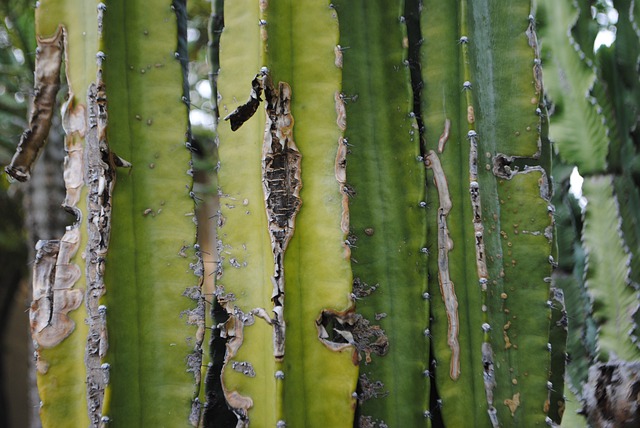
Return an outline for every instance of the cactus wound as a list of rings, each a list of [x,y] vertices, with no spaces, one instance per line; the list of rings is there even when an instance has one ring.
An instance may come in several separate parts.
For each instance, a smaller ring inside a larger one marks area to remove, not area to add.
[[[81,275],[79,267],[75,264],[69,262],[76,253],[80,244],[80,231],[76,226],[67,231],[61,240],[38,241],[36,245],[36,257],[33,270],[33,301],[30,308],[30,319],[32,336],[36,346],[36,351],[39,347],[48,348],[55,347],[73,332],[76,324],[66,315],[80,306],[83,298],[83,291],[72,288]],[[42,373],[46,372],[46,363],[39,361],[38,367]]]
[[[287,83],[280,82],[276,91],[268,75],[264,79],[267,116],[263,149],[263,188],[265,196],[266,208],[275,266],[272,279],[274,290],[272,296],[275,318],[271,321],[274,328],[274,355],[278,360],[284,358],[285,322],[283,316],[284,294],[284,253],[293,234],[295,218],[300,208],[301,202],[299,194],[302,185],[300,177],[300,168],[301,156],[295,144],[292,131],[294,122],[290,109],[291,89]]]
[[[32,166],[45,144],[49,131],[57,94],[60,87],[60,72],[63,50],[65,28],[59,26],[55,34],[49,38],[42,38],[38,36],[37,41],[33,106],[28,128],[22,135],[17,150],[10,163],[4,170],[14,178],[22,182],[27,181],[30,177],[30,173]]]
[[[105,292],[105,286],[103,278],[111,228],[111,197],[115,180],[115,162],[106,142],[107,106],[105,88],[99,70],[96,84],[91,84],[88,91],[88,131],[86,136],[87,164],[88,170],[86,180],[89,188],[88,203],[88,241],[86,253],[87,259],[86,271],[88,287],[87,296],[87,306],[89,330],[86,349],[87,373],[87,394],[89,402],[90,416],[93,423],[97,426],[100,419],[106,381],[101,369],[101,360],[104,356],[108,347],[106,324],[106,308],[99,305],[99,300]]]
[[[273,86],[268,70],[264,67],[252,81],[252,90],[249,100],[224,118],[230,121],[232,130],[237,130],[240,126],[254,115],[261,100],[260,95],[264,92],[266,104],[266,122],[262,155],[262,178],[266,209],[275,267],[272,278],[273,288],[272,298],[274,318],[266,319],[274,328],[274,355],[279,361],[284,357],[285,323],[283,316],[284,294],[284,254],[295,229],[295,218],[300,208],[301,202],[299,195],[302,185],[300,177],[301,155],[293,139],[293,128],[294,120],[290,110],[291,89],[288,83],[280,82],[277,89]]]
[[[454,285],[450,277],[448,252],[453,249],[453,243],[450,237],[447,224],[447,218],[452,206],[446,178],[439,159],[435,152],[430,150],[425,160],[425,166],[433,171],[439,199],[438,220],[438,266],[440,290],[444,301],[448,320],[448,344],[451,351],[450,370],[450,376],[454,381],[460,377],[460,348],[458,340],[459,327],[458,304]]]
[[[354,365],[358,365],[362,358],[362,352],[365,356],[365,361],[367,364],[371,362],[371,354],[383,356],[387,353],[389,345],[388,339],[384,331],[377,325],[371,325],[370,322],[361,315],[354,312],[354,308],[352,307],[344,311],[324,310],[316,321],[318,337],[323,344],[334,351],[339,351],[352,346],[354,347],[353,360]]]
[[[262,91],[262,86],[259,79],[260,75],[257,75],[252,82],[252,90],[248,101],[244,104],[240,106],[235,110],[224,118],[224,120],[229,120],[232,131],[235,131],[241,127],[244,123],[254,115],[262,99],[260,98]]]

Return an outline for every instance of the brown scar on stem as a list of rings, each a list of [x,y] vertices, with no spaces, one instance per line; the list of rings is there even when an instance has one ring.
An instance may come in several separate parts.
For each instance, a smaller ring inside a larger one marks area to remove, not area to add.
[[[253,79],[251,84],[252,88],[249,99],[245,104],[239,106],[231,113],[224,118],[224,120],[229,120],[232,131],[236,131],[238,129],[255,114],[261,101],[262,101],[261,96],[263,88],[261,82],[261,72]]]
[[[473,106],[469,105],[467,108],[467,120],[469,124],[473,124],[475,121],[475,117],[474,110]]]
[[[83,290],[73,288],[80,277],[80,268],[71,262],[72,257],[76,254],[80,244],[80,232],[77,226],[67,231],[60,240],[40,240],[36,245],[36,257],[33,268],[33,299],[29,312],[31,331],[36,348],[52,348],[59,344],[75,330],[75,322],[69,318],[68,313],[79,308],[83,300],[84,295]]]
[[[343,65],[343,57],[342,48],[340,45],[336,45],[334,49],[335,57],[335,62],[334,62],[336,67],[342,69]]]
[[[301,155],[293,139],[294,120],[290,108],[292,95],[290,86],[284,82],[280,82],[276,91],[268,74],[263,79],[267,115],[262,157],[263,186],[269,231],[274,259],[274,274],[272,278],[273,288],[272,301],[274,305],[272,323],[274,330],[274,355],[277,361],[284,357],[285,321],[283,316],[285,291],[284,272],[284,254],[295,229],[295,219],[302,202],[299,196],[302,185],[301,178]]]
[[[500,426],[500,424],[497,415],[497,410],[493,404],[493,391],[496,386],[492,347],[490,343],[484,342],[482,345],[481,351],[483,367],[483,379],[488,408],[487,410],[493,427],[496,428]]]
[[[335,162],[335,177],[339,184],[341,195],[341,203],[342,209],[340,226],[344,238],[348,235],[350,218],[349,215],[349,189],[346,180],[346,171],[348,148],[343,133],[346,128],[346,111],[344,103],[339,91],[335,91],[334,95],[336,114],[336,122],[342,134],[339,136]],[[349,260],[351,256],[351,250],[345,239],[343,240],[343,244],[345,259]]]
[[[6,173],[17,180],[23,182],[28,180],[33,165],[45,144],[50,129],[57,93],[60,87],[60,72],[65,34],[64,27],[59,26],[54,35],[47,38],[37,37],[37,42],[34,79],[34,94],[28,128],[23,133],[15,153],[10,163],[5,169]]]
[[[448,231],[447,218],[452,206],[445,174],[437,154],[431,149],[425,159],[425,166],[432,170],[438,193],[439,199],[438,220],[438,272],[440,289],[448,319],[448,344],[451,351],[450,370],[450,376],[454,381],[460,377],[460,348],[458,340],[459,328],[458,305],[454,284],[450,278],[448,254],[453,247],[453,242]]]
[[[334,351],[340,351],[353,347],[352,361],[355,366],[359,365],[363,354],[367,365],[372,361],[371,354],[382,356],[386,355],[389,347],[389,341],[384,331],[377,325],[371,325],[369,321],[359,314],[355,313],[355,306],[343,311],[337,311],[329,309],[324,309],[316,320],[316,326],[319,340],[328,348]]]
[[[445,145],[449,138],[450,131],[451,125],[451,120],[447,118],[445,118],[445,120],[443,132],[438,141],[438,152],[441,153],[444,151]]]
[[[504,401],[504,405],[506,405],[509,409],[511,413],[512,417],[515,416],[516,411],[520,405],[520,393],[515,393],[511,399],[505,399]]]
[[[469,140],[470,145],[469,160],[470,190],[470,195],[473,214],[473,223],[475,239],[476,261],[477,274],[482,286],[482,290],[486,291],[488,275],[489,277],[486,261],[486,255],[484,241],[484,228],[482,220],[482,214],[480,192],[478,180],[478,139],[477,134],[470,134],[469,133]]]

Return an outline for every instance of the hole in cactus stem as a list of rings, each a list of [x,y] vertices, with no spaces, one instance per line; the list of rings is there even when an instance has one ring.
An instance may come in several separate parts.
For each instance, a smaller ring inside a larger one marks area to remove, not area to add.
[[[353,356],[353,362],[356,366],[362,358],[362,353],[364,354],[366,363],[371,362],[371,354],[382,356],[386,354],[389,346],[388,339],[384,331],[377,325],[371,325],[369,321],[360,315],[353,312],[353,308],[343,312],[329,310],[324,310],[316,321],[318,336],[321,341],[329,348],[336,351],[344,349],[349,346],[353,346],[355,348]]]

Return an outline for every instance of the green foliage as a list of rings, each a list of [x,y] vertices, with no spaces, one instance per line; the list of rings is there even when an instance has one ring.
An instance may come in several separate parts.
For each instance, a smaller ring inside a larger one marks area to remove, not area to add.
[[[541,20],[544,24],[541,34],[544,41],[545,81],[550,89],[548,94],[553,113],[550,134],[564,169],[576,165],[584,178],[580,203],[569,193],[568,174],[564,172],[557,173],[556,211],[559,225],[560,269],[554,276],[555,285],[564,289],[569,318],[568,361],[568,395],[575,395],[574,401],[581,401],[590,422],[599,425],[606,419],[615,426],[631,420],[614,410],[601,413],[599,408],[615,395],[616,385],[611,385],[610,397],[599,397],[597,406],[586,401],[594,389],[602,390],[601,379],[592,376],[600,371],[618,370],[617,361],[636,361],[640,357],[637,342],[638,295],[638,199],[636,166],[638,157],[638,106],[640,82],[636,69],[640,51],[640,42],[637,21],[637,6],[635,1],[615,1],[614,5],[618,13],[615,42],[611,47],[601,46],[594,55],[592,48],[599,27],[592,17],[589,2],[565,2],[543,1]],[[571,415],[565,425],[585,424],[585,420]],[[599,22],[606,21],[605,15],[598,15]],[[599,7],[599,13],[607,13],[607,8]],[[575,402],[571,406],[573,411],[578,406]]]

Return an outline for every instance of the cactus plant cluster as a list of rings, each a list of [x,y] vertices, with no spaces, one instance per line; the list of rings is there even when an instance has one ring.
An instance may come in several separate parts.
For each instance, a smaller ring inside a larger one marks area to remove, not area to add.
[[[34,298],[30,314],[37,354],[42,423],[100,426],[357,426],[361,427],[420,426],[558,426],[566,412],[564,377],[566,353],[572,356],[566,390],[589,403],[588,365],[613,356],[632,362],[638,349],[627,333],[635,330],[636,312],[611,312],[611,307],[633,308],[636,301],[635,153],[637,109],[638,82],[628,55],[638,55],[638,8],[633,0],[619,1],[630,13],[620,15],[619,34],[631,41],[594,55],[584,49],[595,37],[585,3],[515,0],[506,7],[497,1],[367,0],[255,0],[213,1],[209,45],[219,161],[215,169],[220,210],[209,220],[216,223],[214,291],[203,294],[202,242],[196,244],[191,136],[187,118],[186,2],[42,0],[36,10],[36,92],[29,126],[7,173],[25,180],[45,138],[62,74],[69,88],[64,106],[66,209],[76,216],[60,240],[39,241],[34,266]],[[587,175],[583,192],[589,201],[583,219],[563,187],[552,207],[551,136],[556,143],[560,182],[574,163]],[[594,370],[611,378],[634,372],[631,365]],[[542,76],[542,62],[551,72],[546,94]],[[557,217],[563,233],[554,235]],[[556,120],[549,124],[549,105]]]

